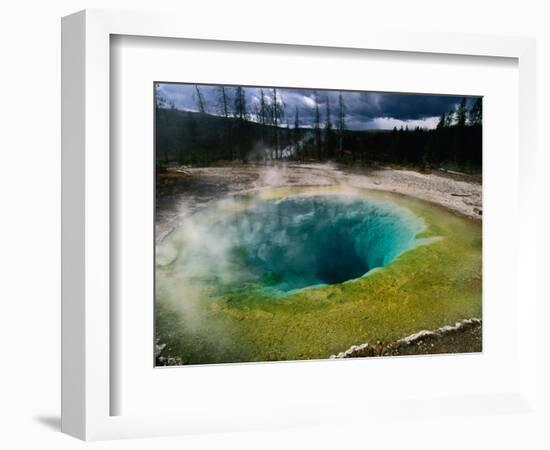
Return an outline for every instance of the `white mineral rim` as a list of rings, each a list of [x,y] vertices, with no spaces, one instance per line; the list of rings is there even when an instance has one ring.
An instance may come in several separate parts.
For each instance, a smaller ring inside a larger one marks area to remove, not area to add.
[[[398,346],[401,345],[409,345],[430,337],[440,337],[457,332],[464,328],[474,325],[481,325],[482,320],[478,318],[469,318],[460,322],[456,322],[454,326],[448,325],[439,328],[433,331],[427,330],[423,330],[398,340],[394,344]],[[349,358],[361,353],[361,352],[369,347],[369,343],[366,343],[358,345],[353,345],[348,349],[335,355],[331,355],[329,359],[336,359]]]

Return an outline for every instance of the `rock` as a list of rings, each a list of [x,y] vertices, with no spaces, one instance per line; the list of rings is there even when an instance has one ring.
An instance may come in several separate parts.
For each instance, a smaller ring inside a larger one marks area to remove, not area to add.
[[[482,320],[478,318],[471,318],[458,322],[454,325],[447,325],[432,331],[424,330],[408,336],[389,344],[383,344],[378,340],[376,346],[371,346],[367,343],[359,345],[353,345],[347,350],[336,355],[330,356],[330,359],[341,358],[348,358],[372,356],[400,355],[400,348],[408,355],[406,348],[411,345],[416,345],[418,349],[424,351],[429,347],[434,348],[434,340],[438,340],[448,335],[453,335],[478,326],[481,326]]]

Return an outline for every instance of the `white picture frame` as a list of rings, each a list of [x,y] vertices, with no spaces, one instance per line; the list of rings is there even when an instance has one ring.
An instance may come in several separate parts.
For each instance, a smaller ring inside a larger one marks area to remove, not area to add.
[[[431,33],[422,34],[370,31],[352,31],[334,37],[321,31],[306,33],[286,29],[284,36],[268,28],[262,33],[227,27],[208,32],[199,22],[187,21],[183,28],[180,18],[168,15],[88,10],[65,17],[62,23],[62,147],[62,431],[85,440],[156,436],[225,430],[230,431],[318,423],[373,416],[388,407],[383,404],[341,404],[315,415],[316,405],[293,408],[279,407],[269,411],[249,413],[248,421],[224,420],[224,414],[171,414],[111,415],[111,396],[113,388],[110,373],[110,361],[112,326],[109,301],[111,291],[110,268],[111,246],[110,180],[117,175],[110,171],[110,37],[115,35],[309,46],[336,49],[365,49],[382,51],[512,58],[517,60],[519,77],[519,182],[517,188],[518,207],[522,216],[517,261],[534,261],[536,252],[535,215],[532,175],[535,170],[535,44],[532,39]],[[521,291],[518,315],[520,375],[515,390],[489,396],[471,395],[470,402],[455,398],[424,399],[407,404],[411,415],[434,403],[443,411],[458,411],[462,414],[497,413],[504,408],[519,412],[536,411],[536,355],[531,346],[521,344],[536,342],[536,312],[535,271],[524,263],[517,265],[517,284]]]

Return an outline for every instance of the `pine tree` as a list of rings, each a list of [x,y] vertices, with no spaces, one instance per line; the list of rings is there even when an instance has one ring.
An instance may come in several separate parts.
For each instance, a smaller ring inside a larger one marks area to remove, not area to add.
[[[439,129],[441,129],[445,127],[446,125],[446,115],[444,112],[441,116],[436,128]]]
[[[460,127],[464,127],[466,124],[466,99],[464,98],[463,97],[460,103],[456,112],[456,116],[457,124]]]
[[[167,104],[167,100],[162,91],[160,88],[160,84],[156,83],[158,84],[155,84],[155,98],[156,102],[155,102],[157,109],[166,108]]]
[[[469,121],[470,125],[475,126],[481,126],[482,124],[482,98],[480,97],[475,100],[475,101],[469,113]]]
[[[450,111],[446,114],[445,118],[445,122],[444,127],[450,127],[454,125],[455,113],[454,111]]]

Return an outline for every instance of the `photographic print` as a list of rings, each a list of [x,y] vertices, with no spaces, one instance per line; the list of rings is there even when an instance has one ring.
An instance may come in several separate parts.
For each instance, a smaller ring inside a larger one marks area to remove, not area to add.
[[[154,354],[156,366],[184,366],[188,365],[482,352],[482,97],[405,93],[155,82],[154,87],[155,115],[155,331]]]

